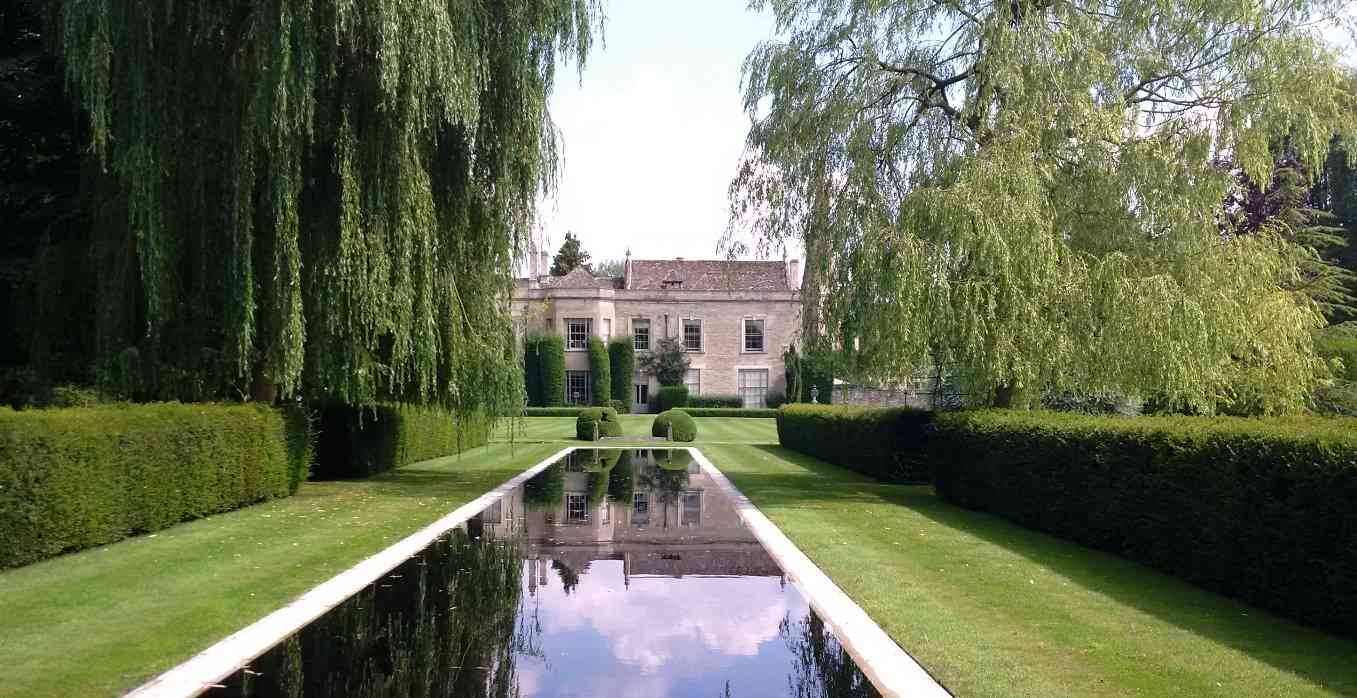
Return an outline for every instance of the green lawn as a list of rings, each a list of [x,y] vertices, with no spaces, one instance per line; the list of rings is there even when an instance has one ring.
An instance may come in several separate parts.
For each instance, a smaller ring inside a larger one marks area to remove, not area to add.
[[[772,419],[700,418],[698,446],[891,634],[959,696],[1276,695],[1357,695],[1357,644],[1308,630],[1130,563],[943,503],[928,488],[884,485],[779,448]],[[0,696],[106,695],[120,693],[268,613],[321,582],[574,441],[574,418],[531,418],[514,439],[362,481],[305,484],[297,496],[174,527],[158,533],[0,573]],[[623,416],[626,434],[646,435],[652,417]]]
[[[0,696],[92,696],[120,694],[274,610],[309,589],[451,511],[560,449],[562,444],[494,444],[451,457],[423,462],[366,481],[306,482],[295,496],[172,527],[161,532],[0,573]]]
[[[882,484],[776,446],[714,445],[702,449],[779,527],[905,648],[958,696],[1288,696],[1357,695],[1357,642],[1335,638],[1204,591],[1138,565],[944,503],[929,488]]]

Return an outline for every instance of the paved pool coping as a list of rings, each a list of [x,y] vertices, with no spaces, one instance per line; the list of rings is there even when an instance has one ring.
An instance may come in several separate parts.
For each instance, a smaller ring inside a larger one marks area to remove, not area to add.
[[[689,451],[707,474],[735,503],[737,511],[750,530],[796,586],[863,672],[885,698],[948,697],[952,695],[881,628],[732,483],[699,449],[690,447]]]
[[[261,655],[314,620],[368,586],[428,546],[449,530],[463,523],[577,447],[567,447],[524,471],[492,490],[464,504],[445,516],[312,589],[282,608],[267,615],[131,691],[127,696],[138,698],[185,698],[201,694]]]
[[[203,693],[331,609],[353,596],[429,545],[444,533],[463,523],[553,463],[577,449],[595,446],[571,446],[563,449],[447,515],[315,587],[298,598],[127,693],[133,698],[186,698]],[[734,502],[740,517],[832,631],[863,672],[886,698],[911,697],[945,697],[951,695],[911,656],[898,645],[733,484],[698,448],[686,447],[694,459]]]

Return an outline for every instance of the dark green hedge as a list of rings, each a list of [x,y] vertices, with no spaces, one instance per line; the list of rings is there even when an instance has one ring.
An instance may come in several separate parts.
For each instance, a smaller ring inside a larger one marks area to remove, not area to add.
[[[796,404],[781,406],[776,412],[779,441],[784,446],[836,465],[865,474],[886,482],[907,483],[924,483],[929,481],[928,441],[933,413],[909,408],[881,408]]]
[[[1269,420],[1234,418],[1168,417],[1124,418],[1038,412],[982,411],[943,415],[937,420],[934,445],[936,486],[941,497],[960,505],[997,514],[1017,523],[1133,559],[1202,586],[1313,625],[1357,635],[1357,420],[1312,417]]]
[[[775,418],[779,412],[775,409],[765,408],[703,408],[690,406],[677,409],[694,417],[726,417],[749,418]]]
[[[697,433],[697,425],[693,418],[688,414],[680,410],[670,410],[658,414],[652,424],[652,436],[661,437],[669,437],[669,428],[672,423],[672,440],[682,442],[690,442],[695,440]]]
[[[686,406],[696,408],[740,408],[744,405],[743,401],[739,396],[731,395],[699,395],[697,396],[689,396]]]
[[[317,444],[314,478],[319,479],[365,477],[411,463],[454,454],[486,443],[489,435],[488,421],[478,415],[461,419],[439,408],[380,404],[372,407],[333,405],[320,409],[320,434]]]
[[[578,415],[576,424],[577,438],[583,440],[594,441],[595,428],[596,424],[598,437],[622,436],[621,424],[616,410],[609,407],[595,407],[581,410]]]
[[[541,359],[540,346],[543,335],[535,334],[524,337],[523,354],[523,364],[525,391],[528,401],[528,405],[539,406],[543,404],[543,392]]]
[[[546,407],[561,406],[565,404],[566,379],[565,374],[565,347],[564,338],[557,334],[543,335],[537,345],[539,359],[541,388],[541,405]]]
[[[306,474],[311,449],[306,416],[252,405],[164,403],[0,412],[0,568],[22,565],[66,552],[110,543],[134,534],[159,530],[179,522],[290,494]]]
[[[661,386],[657,396],[658,409],[661,412],[667,411],[676,407],[683,407],[687,405],[689,396],[687,387],[683,385],[678,385],[674,386]]]
[[[592,394],[592,404],[596,406],[603,406],[612,399],[611,388],[610,358],[608,350],[600,338],[596,336],[589,336],[587,343],[587,357],[590,374],[590,386]]]
[[[532,417],[577,417],[582,410],[590,408],[573,406],[564,406],[562,407],[529,407],[525,409],[525,416]]]
[[[610,361],[611,391],[612,399],[622,403],[622,407],[617,408],[624,413],[628,413],[632,410],[634,391],[634,376],[636,369],[636,359],[632,335],[621,335],[610,340],[608,347]]]

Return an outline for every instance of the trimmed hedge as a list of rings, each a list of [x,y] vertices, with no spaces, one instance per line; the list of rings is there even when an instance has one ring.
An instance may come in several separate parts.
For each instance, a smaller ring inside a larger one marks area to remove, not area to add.
[[[776,411],[779,440],[782,445],[824,461],[888,482],[901,483],[926,483],[930,480],[928,450],[932,412],[908,408],[884,408],[798,404],[786,404]]]
[[[724,417],[747,418],[773,418],[777,416],[779,410],[768,408],[716,408],[682,407],[677,409],[688,414],[693,417]]]
[[[185,520],[231,510],[261,501],[289,495],[306,475],[311,450],[308,418],[297,409],[293,414],[252,404],[241,405],[161,403],[0,412],[0,567],[18,566],[63,553],[114,542],[134,534],[160,530]]]
[[[581,411],[590,408],[574,406],[565,406],[563,407],[531,407],[525,408],[525,416],[532,417],[578,417]]]
[[[623,432],[617,411],[609,407],[595,407],[581,410],[578,415],[576,425],[577,438],[581,440],[593,441],[596,424],[598,437],[621,436]]]
[[[456,454],[466,449],[482,445],[488,441],[489,425],[486,419],[478,415],[463,419],[439,408],[389,404],[369,406],[333,405],[320,409],[320,436],[317,442],[315,479],[333,479],[370,476],[410,463]]]
[[[727,395],[700,395],[696,396],[689,396],[686,407],[703,408],[740,408],[744,406],[743,400],[739,396]]]
[[[652,436],[665,437],[669,436],[669,428],[672,423],[672,440],[680,442],[690,442],[695,440],[697,433],[697,426],[692,416],[680,410],[670,410],[658,414],[652,424]]]
[[[673,386],[661,386],[657,396],[657,405],[660,412],[664,412],[674,408],[687,406],[689,397],[687,386],[681,385]]]
[[[617,409],[627,414],[632,411],[634,390],[634,376],[636,369],[636,359],[632,335],[621,335],[610,340],[608,347],[610,361],[611,391],[613,400],[620,401],[623,405]]]
[[[565,404],[566,379],[565,374],[565,339],[559,334],[542,335],[537,345],[541,386],[541,405],[548,407],[561,406]]]
[[[540,347],[542,336],[537,334],[533,334],[524,337],[523,354],[523,364],[525,391],[529,405],[542,405],[543,401]]]
[[[590,386],[592,394],[592,404],[596,406],[604,406],[612,399],[611,390],[610,358],[608,350],[599,337],[590,335],[587,342],[587,357],[590,374]]]
[[[1130,418],[993,410],[940,415],[933,444],[937,493],[955,504],[999,515],[1026,526],[1136,560],[1202,586],[1310,624],[1350,635],[1357,634],[1357,429],[1357,420],[1309,417],[1267,420],[1176,416]]]

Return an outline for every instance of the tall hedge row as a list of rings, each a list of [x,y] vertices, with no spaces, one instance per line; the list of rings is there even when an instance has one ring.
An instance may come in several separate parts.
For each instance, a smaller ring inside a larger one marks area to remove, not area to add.
[[[0,568],[21,565],[66,552],[110,543],[134,534],[159,530],[182,521],[226,511],[265,500],[289,495],[306,476],[311,451],[307,417],[255,405],[159,403],[25,411],[0,410]]]
[[[623,406],[622,412],[631,412],[633,406],[634,384],[634,376],[636,369],[636,361],[633,338],[630,334],[612,338],[608,345],[608,349],[610,361],[611,389],[612,399],[622,402]]]
[[[838,407],[797,403],[782,406],[776,413],[779,440],[782,445],[822,460],[887,482],[906,483],[924,483],[929,481],[929,436],[933,413],[909,408]]]
[[[523,364],[525,391],[529,406],[540,406],[544,405],[540,347],[542,335],[538,334],[531,334],[524,337],[523,352]]]
[[[552,407],[565,405],[566,378],[565,373],[565,345],[564,338],[558,334],[543,335],[537,345],[541,386],[541,406]]]
[[[458,453],[463,450],[486,444],[489,434],[489,421],[478,415],[461,418],[438,408],[380,404],[367,407],[332,405],[320,409],[320,432],[316,449],[315,479],[330,479],[369,476],[407,464]]]
[[[689,397],[689,393],[688,388],[684,385],[673,385],[669,386],[661,386],[657,395],[657,407],[660,412],[664,412],[674,408],[687,406]]]
[[[1357,420],[1316,418],[1257,420],[1237,418],[1166,417],[1122,418],[1035,412],[982,411],[944,415],[937,422],[934,447],[936,490],[947,500],[1144,563],[1194,583],[1311,624],[1348,634],[1357,634]]]
[[[612,399],[611,388],[610,358],[608,349],[599,337],[591,335],[587,342],[587,356],[590,373],[590,385],[592,396],[592,404],[596,406],[605,406]]]

